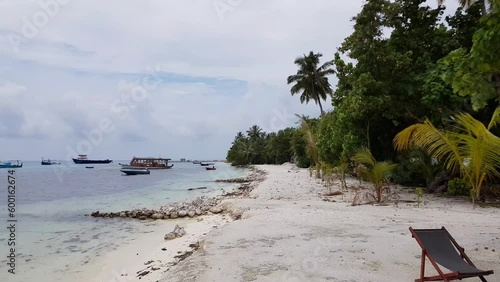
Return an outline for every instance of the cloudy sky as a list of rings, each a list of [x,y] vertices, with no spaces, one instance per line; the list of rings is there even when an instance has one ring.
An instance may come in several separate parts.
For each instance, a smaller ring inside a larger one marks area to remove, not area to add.
[[[236,132],[257,124],[269,132],[296,125],[295,113],[318,117],[319,109],[315,104],[301,105],[297,97],[291,97],[285,77],[295,72],[294,58],[311,50],[324,53],[324,60],[333,58],[334,51],[352,31],[351,17],[360,11],[363,0],[313,0],[119,0],[112,1],[76,0],[0,0],[0,160],[12,159],[35,160],[42,158],[65,159],[78,153],[86,153],[95,158],[129,159],[133,156],[157,156],[198,159],[223,159]],[[448,1],[450,8],[456,7],[455,1]],[[331,109],[330,102],[326,102],[326,108]]]

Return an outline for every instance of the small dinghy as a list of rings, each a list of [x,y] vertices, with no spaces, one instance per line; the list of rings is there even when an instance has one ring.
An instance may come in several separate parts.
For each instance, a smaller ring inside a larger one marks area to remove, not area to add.
[[[217,169],[213,166],[211,167],[206,167],[206,170],[215,170]]]
[[[93,169],[95,167],[93,166],[86,166],[87,169]]]
[[[139,169],[133,168],[135,169],[129,168],[127,168],[119,170],[127,175],[135,175],[150,174],[150,170],[146,168],[144,169]]]

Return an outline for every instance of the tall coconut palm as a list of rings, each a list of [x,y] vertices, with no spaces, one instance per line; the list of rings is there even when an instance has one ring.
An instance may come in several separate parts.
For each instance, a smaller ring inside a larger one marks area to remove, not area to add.
[[[320,106],[321,115],[323,115],[324,111],[320,100],[326,100],[327,96],[332,94],[332,89],[327,77],[327,76],[335,73],[332,68],[333,62],[329,61],[319,66],[320,62],[321,53],[314,53],[311,50],[310,53],[301,57],[296,58],[294,62],[299,68],[296,74],[290,75],[287,79],[287,83],[290,84],[294,83],[291,89],[291,95],[300,94],[300,99],[301,103],[307,103],[312,100]]]
[[[242,132],[238,132],[235,137],[233,143],[234,144],[240,140],[245,138],[244,134]]]
[[[250,139],[256,139],[264,136],[264,133],[261,128],[257,125],[252,125],[246,132],[247,134]]]
[[[396,149],[400,151],[408,149],[413,146],[424,149],[431,157],[442,160],[447,169],[453,172],[460,172],[461,175],[471,188],[471,196],[473,201],[479,197],[481,188],[484,181],[487,177],[500,177],[500,138],[492,133],[490,129],[500,123],[500,106],[494,113],[488,126],[477,120],[467,113],[462,113],[456,114],[452,120],[452,123],[448,129],[437,129],[429,120],[409,126],[405,129],[396,135],[393,142]]]
[[[246,163],[244,164],[249,164],[251,160],[254,153],[254,150],[253,145],[248,139],[242,138],[244,139],[241,139],[237,142],[238,150],[242,155],[244,158]]]
[[[362,148],[354,155],[353,160],[363,165],[359,172],[365,179],[372,183],[375,193],[374,197],[377,202],[382,202],[382,194],[384,190],[384,185],[386,182],[388,176],[394,168],[398,165],[387,162],[377,162],[372,155],[368,148]]]

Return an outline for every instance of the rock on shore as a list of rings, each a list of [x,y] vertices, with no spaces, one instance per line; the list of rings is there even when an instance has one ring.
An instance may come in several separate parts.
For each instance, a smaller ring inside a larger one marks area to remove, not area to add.
[[[260,182],[265,179],[266,173],[262,170],[254,169],[251,175],[245,178],[223,179],[216,180],[216,182],[241,183],[241,186],[232,192],[224,192],[222,196],[212,197],[202,196],[197,198],[191,202],[185,203],[186,202],[175,203],[160,207],[158,210],[152,209],[140,209],[128,210],[117,212],[106,212],[94,211],[89,215],[93,217],[112,218],[118,217],[121,218],[133,218],[141,220],[151,219],[156,220],[174,219],[187,217],[192,218],[199,216],[210,214],[218,214],[223,212],[227,212],[224,207],[220,206],[221,201],[226,198],[241,197],[246,197],[255,188],[254,181]]]
[[[183,227],[179,227],[179,225],[176,225],[173,231],[166,234],[164,237],[165,240],[173,240],[171,239],[179,238],[185,235],[186,233],[185,229]]]
[[[161,207],[157,210],[153,209],[140,209],[128,210],[117,212],[107,212],[103,213],[99,211],[94,211],[89,215],[93,217],[114,218],[116,217],[125,218],[134,218],[142,220],[149,219],[159,220],[164,219],[173,219],[187,217],[193,218],[193,217],[210,214],[217,214],[224,211],[222,207],[217,207],[223,198],[223,196],[211,197],[202,196],[197,198],[191,202],[187,203],[182,202],[180,203],[175,203]]]

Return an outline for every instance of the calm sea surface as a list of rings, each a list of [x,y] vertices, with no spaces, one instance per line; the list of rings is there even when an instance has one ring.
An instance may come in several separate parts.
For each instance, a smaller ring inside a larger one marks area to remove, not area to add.
[[[156,208],[172,202],[187,201],[199,196],[215,193],[224,189],[228,189],[232,186],[228,184],[214,183],[215,179],[240,177],[247,174],[247,170],[234,168],[225,163],[216,163],[217,171],[206,171],[204,167],[190,163],[176,163],[171,170],[152,170],[150,175],[125,176],[120,172],[118,163],[128,161],[116,161],[112,164],[94,165],[94,169],[88,169],[83,165],[64,163],[58,166],[41,166],[39,162],[24,162],[24,167],[16,170],[16,242],[16,276],[8,274],[7,257],[8,251],[7,240],[9,235],[7,220],[7,169],[0,169],[0,254],[0,281],[60,281],[59,277],[67,277],[68,272],[78,273],[83,266],[96,258],[134,239],[135,236],[155,229],[155,223],[141,221],[114,219],[100,219],[84,216],[95,210],[106,211],[117,211],[138,208]],[[187,191],[187,188],[207,187],[207,190]]]

